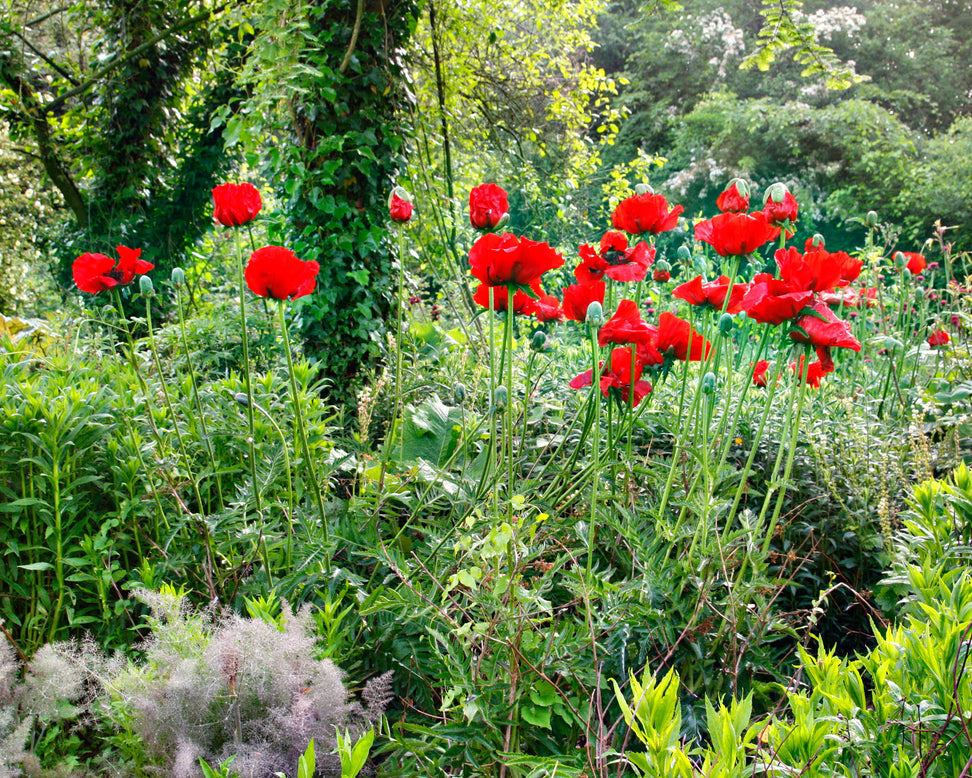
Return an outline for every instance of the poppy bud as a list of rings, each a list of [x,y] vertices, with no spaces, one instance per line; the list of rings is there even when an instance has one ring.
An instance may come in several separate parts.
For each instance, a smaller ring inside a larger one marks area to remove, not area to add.
[[[412,215],[413,209],[412,195],[407,190],[400,186],[395,186],[389,196],[388,201],[388,206],[391,219],[398,223],[403,223],[409,221]]]
[[[669,281],[671,277],[670,274],[671,267],[667,261],[663,260],[660,260],[654,264],[653,279],[659,282],[665,282]]]
[[[654,190],[649,184],[645,183],[638,183],[634,189],[635,193],[639,196],[647,194],[654,194]]]
[[[546,347],[547,341],[546,333],[541,330],[538,330],[532,335],[531,348],[536,351],[541,351]]]
[[[786,197],[788,191],[786,185],[778,181],[769,187],[764,194],[764,205],[768,203],[770,199],[777,204],[783,203]]]
[[[677,252],[677,256],[678,260],[684,263],[688,261],[691,257],[691,252],[688,247],[683,245],[678,248]]]
[[[139,288],[142,295],[146,297],[154,297],[154,286],[150,277],[146,275],[139,276]]]
[[[249,405],[249,399],[247,394],[243,392],[238,392],[233,395],[235,401],[240,405],[245,407]]]
[[[750,188],[748,183],[746,180],[737,177],[732,179],[728,185],[727,189],[735,185],[736,190],[741,197],[748,199],[750,196]]]
[[[510,216],[508,212],[506,212],[500,217],[494,228],[495,231],[503,230],[510,220]]]
[[[456,383],[453,388],[453,395],[454,401],[457,405],[461,405],[464,403],[466,396],[466,387],[461,383]]]
[[[504,410],[506,408],[508,401],[508,389],[503,385],[499,385],[495,388],[494,395],[494,409],[498,411]]]
[[[884,348],[889,351],[893,351],[897,348],[903,348],[902,343],[896,339],[890,336],[886,336],[884,340]]]
[[[870,229],[876,228],[878,221],[878,214],[873,210],[867,211],[864,221],[865,225]]]
[[[170,279],[173,286],[178,289],[182,288],[185,284],[185,271],[180,267],[174,267],[171,272]]]
[[[585,319],[586,323],[590,324],[596,327],[600,327],[604,321],[603,311],[601,303],[593,300],[588,306]]]
[[[734,320],[732,315],[728,313],[723,313],[720,318],[719,323],[719,330],[722,335],[727,335],[733,330]]]
[[[713,394],[716,386],[716,375],[710,371],[703,376],[701,384],[701,391],[705,394]]]
[[[824,237],[820,233],[815,233],[811,240],[811,245],[815,248],[825,248],[825,241]]]
[[[907,258],[903,252],[898,251],[893,255],[893,259],[894,265],[898,270],[903,270],[907,265]]]

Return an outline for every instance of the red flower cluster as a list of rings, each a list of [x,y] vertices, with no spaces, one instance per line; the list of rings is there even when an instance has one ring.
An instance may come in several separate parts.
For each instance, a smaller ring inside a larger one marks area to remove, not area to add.
[[[119,286],[125,286],[132,282],[136,275],[141,275],[153,269],[153,264],[139,258],[141,253],[141,249],[132,249],[125,246],[119,246],[115,249],[120,257],[117,261],[107,256],[96,253],[85,253],[76,258],[72,265],[72,274],[75,283],[80,290],[92,294]]]
[[[214,203],[214,219],[225,227],[236,227],[244,225],[256,218],[262,207],[262,198],[257,188],[248,183],[237,184],[227,183],[215,187],[212,191]]]

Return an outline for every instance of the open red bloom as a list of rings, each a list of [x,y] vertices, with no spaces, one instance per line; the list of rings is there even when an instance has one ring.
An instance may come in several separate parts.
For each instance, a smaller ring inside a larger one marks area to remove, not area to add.
[[[695,227],[695,238],[700,241],[709,243],[717,253],[723,256],[731,256],[749,254],[779,235],[779,229],[769,225],[761,212],[752,214],[738,213],[721,213],[710,220],[697,223]]]
[[[730,279],[725,275],[720,276],[717,280],[703,283],[701,275],[688,282],[681,284],[672,291],[672,295],[697,306],[707,305],[721,312],[728,292],[730,298],[725,312],[732,314],[738,313],[741,309],[740,304],[749,289],[749,285],[744,283],[733,284],[731,293],[729,293]]]
[[[815,388],[819,388],[821,380],[827,373],[831,372],[832,368],[828,369],[820,360],[805,364],[806,356],[801,356],[798,361],[795,361],[790,364],[790,369],[798,379],[803,375],[806,385]]]
[[[925,269],[927,263],[925,258],[922,254],[913,252],[899,252],[906,258],[906,267],[913,275],[917,275]]]
[[[864,288],[859,290],[848,287],[835,291],[824,291],[819,294],[818,299],[830,305],[841,306],[849,308],[875,307],[877,287]]]
[[[708,356],[711,344],[686,321],[669,312],[663,312],[659,318],[658,332],[655,341],[655,346],[661,354],[683,361],[700,361],[704,356]]]
[[[758,322],[776,325],[794,317],[813,300],[813,291],[795,289],[784,281],[773,278],[769,273],[762,273],[755,276],[749,290],[740,303],[740,307],[749,317]]]
[[[224,226],[231,227],[242,226],[256,218],[262,207],[262,198],[257,188],[248,183],[235,184],[227,183],[215,187],[212,191],[214,203],[214,219]]]
[[[119,246],[115,249],[119,255],[117,262],[109,257],[96,253],[85,253],[75,259],[72,266],[73,279],[80,290],[92,294],[118,286],[123,286],[131,283],[135,276],[146,273],[154,268],[153,264],[139,258],[142,250]]]
[[[407,199],[399,195],[398,191],[393,191],[389,204],[390,218],[394,221],[400,223],[408,222],[413,214],[414,205],[411,199]]]
[[[621,344],[649,342],[655,335],[658,329],[644,322],[636,303],[631,300],[626,299],[621,301],[614,315],[598,331],[598,343],[602,347],[610,343]]]
[[[628,403],[633,388],[633,405],[637,406],[643,398],[653,390],[650,382],[640,379],[644,365],[632,347],[612,349],[608,367],[604,362],[600,362],[601,374],[599,382],[602,395],[607,397],[612,388],[616,389],[624,403]],[[587,370],[577,376],[568,383],[571,388],[577,389],[592,385],[593,370]]]
[[[529,286],[537,297],[535,299],[519,289],[514,292],[513,303],[513,310],[514,314],[531,315],[537,313],[538,301],[543,294],[539,279],[535,279]],[[493,310],[505,312],[508,307],[508,291],[506,285],[493,285]],[[474,302],[485,308],[489,308],[489,295],[490,285],[481,283],[477,288],[473,296]]]
[[[716,201],[716,205],[719,210],[723,212],[746,212],[749,207],[749,196],[739,192],[736,182],[734,181],[729,187],[719,195]]]
[[[604,275],[613,280],[622,282],[639,281],[644,279],[650,266],[654,261],[656,250],[644,242],[639,242],[633,247],[629,248],[627,239],[621,232],[609,231],[601,238],[599,254],[588,243],[580,246],[579,253],[583,261],[575,270],[575,277],[582,283],[592,280],[600,280]]]
[[[293,299],[312,293],[316,286],[316,277],[320,269],[319,262],[301,260],[291,251],[283,247],[271,245],[259,249],[253,252],[245,269],[246,285],[258,296],[280,300]]]
[[[574,284],[564,288],[563,301],[563,310],[566,318],[581,322],[585,321],[588,308],[591,302],[597,302],[603,305],[606,288],[605,281],[592,281],[588,283]]]
[[[780,271],[780,278],[796,289],[808,290],[820,292],[845,286],[858,277],[863,264],[861,260],[854,259],[844,252],[831,253],[822,248],[814,248],[801,255],[795,247],[775,251],[775,258]]]
[[[798,204],[792,192],[786,191],[782,202],[777,202],[771,197],[767,200],[762,212],[766,218],[767,222],[774,226],[781,227],[787,222],[792,223],[796,221],[798,213]]]
[[[502,218],[509,210],[507,194],[502,188],[493,183],[485,183],[474,188],[470,191],[469,202],[470,223],[477,229],[488,230],[494,229]]]
[[[753,382],[756,386],[765,387],[767,384],[767,379],[766,374],[770,363],[764,359],[756,361],[753,372]]]
[[[539,299],[535,301],[535,309],[534,313],[539,322],[561,322],[565,320],[565,314],[561,306],[561,302],[554,295],[542,294]]]
[[[950,341],[950,335],[945,329],[941,328],[935,330],[928,336],[927,341],[930,347],[939,346],[948,344]]]
[[[834,312],[822,301],[817,301],[811,308],[811,313],[805,314],[796,320],[795,327],[800,329],[795,329],[789,333],[791,339],[798,342],[810,344],[815,347],[835,347],[848,348],[854,351],[861,351],[861,344],[852,333],[849,323],[838,318]]]
[[[670,210],[666,198],[659,194],[647,193],[630,197],[618,203],[612,216],[612,224],[617,229],[635,235],[645,233],[656,234],[673,229],[677,225],[678,217],[683,211],[683,206],[677,205]]]
[[[548,270],[560,267],[564,264],[563,256],[551,248],[548,244],[517,237],[510,233],[501,234],[487,233],[478,239],[471,249],[469,260],[473,275],[483,283],[495,286],[508,284],[530,285]]]

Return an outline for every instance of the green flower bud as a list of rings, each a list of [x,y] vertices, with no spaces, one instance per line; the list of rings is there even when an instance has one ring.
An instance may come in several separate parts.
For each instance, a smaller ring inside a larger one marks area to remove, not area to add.
[[[458,405],[462,405],[466,398],[466,387],[461,383],[456,383],[453,388],[453,394],[454,402]]]
[[[510,214],[507,212],[502,215],[497,222],[492,231],[498,231],[504,228],[509,223],[510,219]]]
[[[884,340],[884,348],[889,351],[893,351],[899,348],[903,348],[903,344],[899,341],[891,336],[887,336]]]
[[[170,279],[173,286],[179,289],[185,286],[185,271],[180,267],[174,267],[171,272]]]
[[[599,328],[604,322],[604,317],[601,303],[593,300],[589,305],[587,310],[585,319],[587,323]]]
[[[764,206],[771,199],[776,203],[783,203],[787,193],[787,187],[782,182],[777,182],[770,186],[766,191],[763,198]]]
[[[636,195],[654,194],[654,191],[650,185],[646,183],[639,183],[634,188]]]
[[[873,210],[871,210],[866,213],[864,221],[866,226],[870,229],[875,229],[878,223],[878,214]]]
[[[154,296],[154,286],[150,277],[146,275],[139,276],[139,288],[142,295],[148,297]]]
[[[719,330],[722,335],[727,335],[732,331],[734,324],[734,319],[732,315],[728,313],[723,313],[720,318],[719,323]]]
[[[703,376],[701,384],[701,389],[704,394],[708,394],[710,395],[714,393],[716,385],[716,375],[710,371]]]
[[[691,251],[688,247],[683,245],[678,248],[677,253],[677,257],[679,261],[683,262],[687,262],[691,257]]]
[[[893,255],[893,259],[894,265],[898,270],[902,270],[906,268],[907,264],[907,258],[902,252],[898,251]]]
[[[531,344],[531,348],[536,351],[543,351],[547,344],[547,336],[545,332],[540,329],[533,333]]]
[[[494,409],[498,411],[504,410],[506,408],[508,401],[508,391],[505,385],[499,385],[495,388],[494,395]]]
[[[661,259],[656,262],[654,267],[658,270],[666,272],[671,272],[671,267],[669,263],[663,259]]]

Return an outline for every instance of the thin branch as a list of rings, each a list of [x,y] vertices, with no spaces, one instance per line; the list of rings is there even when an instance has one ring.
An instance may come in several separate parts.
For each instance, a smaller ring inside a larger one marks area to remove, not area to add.
[[[31,51],[45,62],[60,75],[71,83],[72,85],[77,86],[79,82],[70,74],[60,66],[52,59],[37,48],[24,36],[19,32],[7,26],[7,30],[13,35],[20,39]]]
[[[144,43],[131,50],[123,56],[99,69],[84,82],[72,89],[62,94],[43,108],[44,112],[49,113],[68,100],[84,92],[112,71],[130,61],[168,37],[191,27],[214,16],[226,8],[229,3],[224,3],[211,10],[207,10],[187,19],[160,33]]]
[[[65,5],[52,10],[24,24],[24,28],[29,28],[42,23],[52,17],[63,12],[70,10],[71,6]]]
[[[364,0],[358,0],[355,19],[350,40],[345,54],[337,72],[343,75],[350,63],[351,58],[355,49],[361,26],[363,16],[364,4]]]

